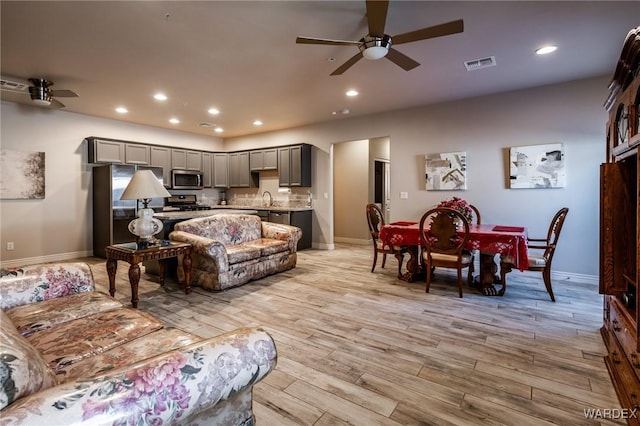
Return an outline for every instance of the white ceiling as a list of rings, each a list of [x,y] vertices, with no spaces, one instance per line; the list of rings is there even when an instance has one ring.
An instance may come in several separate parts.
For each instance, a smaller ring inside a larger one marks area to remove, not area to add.
[[[56,82],[53,88],[75,90],[79,98],[59,98],[69,111],[206,135],[231,137],[513,90],[596,76],[613,75],[625,36],[630,29],[640,24],[640,1],[537,1],[470,1],[391,1],[385,31],[390,36],[462,18],[466,29],[460,34],[399,45],[395,48],[422,64],[408,73],[386,59],[374,61],[363,59],[341,76],[330,76],[331,72],[357,52],[357,47],[304,45],[294,43],[297,35],[331,39],[358,40],[367,33],[364,1],[205,1],[37,2],[1,0],[1,76],[8,79],[46,78]],[[463,62],[495,55],[497,66],[469,72]],[[30,104],[30,96],[2,91],[1,100]],[[535,56],[534,49],[549,43],[559,45],[558,51],[548,56]],[[164,104],[153,101],[152,95],[160,90],[170,97]],[[221,135],[199,124],[206,121],[225,128]],[[343,94],[352,87],[361,93],[357,98],[348,98]],[[207,114],[207,108],[215,106],[222,112],[216,117]],[[130,112],[121,116],[113,110],[123,104]],[[175,116],[182,121],[177,125],[169,124],[168,119]],[[265,123],[258,129],[251,124],[257,118]],[[352,112],[348,115],[331,113],[346,108]]]

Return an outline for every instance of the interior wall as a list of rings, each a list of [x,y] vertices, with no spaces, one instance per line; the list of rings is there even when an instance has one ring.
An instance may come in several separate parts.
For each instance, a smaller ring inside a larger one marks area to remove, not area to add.
[[[354,216],[360,215],[364,216],[364,207],[369,201],[370,182],[369,177],[369,140],[361,140],[339,143],[334,145],[333,182],[334,206],[334,237],[336,242],[350,242],[361,243],[369,239],[368,227],[366,222],[354,221]]]
[[[606,97],[610,76],[605,76],[422,107],[362,117],[341,118],[320,124],[224,140],[226,150],[246,149],[305,142],[315,146],[315,169],[313,173],[314,219],[314,247],[331,247],[333,243],[330,228],[333,214],[331,187],[330,157],[331,145],[338,142],[366,139],[388,135],[391,142],[391,220],[416,220],[423,212],[443,199],[458,195],[478,206],[486,223],[521,225],[527,226],[531,236],[544,235],[554,213],[564,205],[570,208],[554,262],[554,270],[594,278],[598,272],[598,211],[599,164],[605,160],[605,130],[607,115],[602,105]],[[560,189],[508,189],[508,148],[514,146],[542,144],[563,142],[566,154],[567,186]],[[426,191],[424,179],[424,154],[450,151],[466,151],[468,158],[468,190],[459,192],[447,191]],[[353,227],[365,220],[364,215],[353,215]],[[408,199],[399,199],[400,192],[408,192]]]
[[[362,117],[339,118],[325,123],[223,140],[143,126],[66,112],[1,102],[1,148],[28,151],[44,151],[46,155],[46,198],[42,200],[0,200],[0,236],[2,260],[52,257],[66,253],[84,255],[92,251],[91,198],[90,194],[91,176],[82,139],[89,135],[215,151],[259,148],[298,143],[312,143],[313,215],[313,246],[320,248],[333,248],[333,186],[331,148],[334,143],[372,138],[387,134],[391,142],[391,220],[415,220],[428,208],[444,198],[460,195],[481,208],[484,222],[527,226],[532,236],[544,234],[554,213],[563,205],[570,208],[554,263],[554,270],[596,277],[598,269],[599,164],[605,160],[605,130],[607,115],[602,106],[608,92],[609,76],[595,78]],[[511,190],[507,187],[508,147],[558,142],[565,144],[567,176],[567,186],[561,189]],[[466,150],[468,157],[468,190],[456,193],[452,191],[425,191],[424,186],[424,153]],[[363,215],[352,215],[353,226],[366,226]],[[6,241],[15,241],[15,251],[6,251]],[[399,199],[400,191],[408,192],[408,199]]]
[[[0,149],[20,151],[37,151],[45,153],[45,198],[40,200],[0,200],[0,249],[2,265],[7,265],[13,260],[20,260],[20,264],[45,261],[92,255],[93,224],[92,215],[92,166],[87,163],[88,153],[85,137],[94,136],[170,146],[216,151],[223,151],[222,138],[200,136],[186,133],[138,125],[57,110],[0,102],[1,127]],[[14,241],[14,250],[8,252],[6,244]]]

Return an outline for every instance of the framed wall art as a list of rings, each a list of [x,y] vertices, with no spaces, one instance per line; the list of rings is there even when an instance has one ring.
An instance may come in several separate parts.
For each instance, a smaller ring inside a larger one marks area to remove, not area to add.
[[[0,199],[45,199],[45,152],[23,152],[8,150],[0,150]]]
[[[449,153],[425,154],[425,168],[426,190],[467,190],[466,177],[466,152],[451,152]]]
[[[511,147],[509,164],[510,170],[510,188],[514,189],[521,188],[561,188],[565,186],[566,178],[564,156],[564,149],[562,144],[561,143],[551,144]]]

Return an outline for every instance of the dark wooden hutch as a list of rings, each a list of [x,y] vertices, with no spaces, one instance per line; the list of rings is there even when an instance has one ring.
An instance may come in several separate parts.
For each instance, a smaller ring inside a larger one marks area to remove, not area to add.
[[[640,113],[640,26],[630,31],[625,40],[610,88],[610,93],[604,107],[610,112],[606,135],[606,163],[601,165],[600,200],[600,293],[604,295],[604,324],[601,330],[608,352],[605,360],[618,396],[623,408],[633,409],[640,408],[640,349],[639,338],[640,300],[638,293],[640,262],[640,234],[638,226],[640,222],[639,163],[640,135],[639,131]],[[640,425],[639,419],[630,419],[629,424]]]

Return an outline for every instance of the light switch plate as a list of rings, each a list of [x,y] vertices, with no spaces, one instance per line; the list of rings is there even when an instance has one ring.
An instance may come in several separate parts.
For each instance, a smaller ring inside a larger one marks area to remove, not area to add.
[[[400,199],[408,199],[408,192],[400,192]]]

